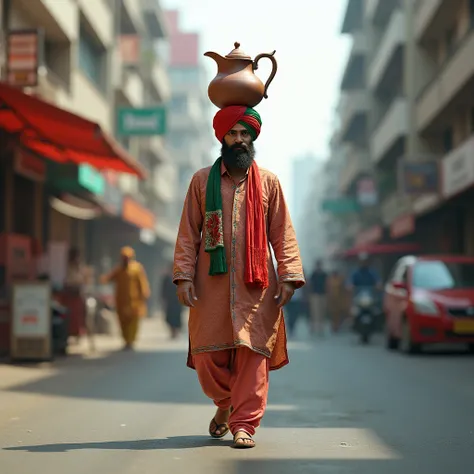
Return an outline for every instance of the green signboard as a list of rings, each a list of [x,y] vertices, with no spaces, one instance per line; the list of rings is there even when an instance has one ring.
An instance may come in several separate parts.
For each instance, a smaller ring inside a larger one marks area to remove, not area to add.
[[[360,207],[356,200],[351,198],[339,198],[335,199],[327,199],[322,202],[322,210],[329,213],[336,214],[345,214],[357,212],[360,210]]]
[[[79,184],[88,190],[96,195],[103,195],[105,188],[105,182],[104,178],[102,174],[92,167],[87,165],[79,165],[78,170],[78,180]]]
[[[166,132],[166,109],[163,107],[155,107],[151,108],[143,108],[139,109],[131,108],[118,108],[117,125],[117,134],[121,136],[143,136],[164,135]]]

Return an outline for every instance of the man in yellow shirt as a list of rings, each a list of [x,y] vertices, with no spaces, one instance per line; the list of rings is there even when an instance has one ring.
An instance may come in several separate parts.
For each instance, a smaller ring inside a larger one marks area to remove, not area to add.
[[[135,253],[133,249],[129,247],[124,247],[121,251],[121,264],[108,275],[102,277],[102,282],[105,283],[111,282],[115,283],[115,292],[116,310],[120,324],[123,338],[125,343],[124,350],[132,350],[137,336],[139,325],[139,320],[146,316],[147,308],[146,302],[150,295],[149,285],[146,273],[142,265],[135,260]]]

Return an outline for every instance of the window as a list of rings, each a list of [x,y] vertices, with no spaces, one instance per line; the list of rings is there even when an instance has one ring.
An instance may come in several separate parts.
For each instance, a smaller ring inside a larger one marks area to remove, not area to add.
[[[474,29],[474,0],[470,0],[469,2],[470,14],[470,21],[471,27],[473,27]]]
[[[79,66],[90,80],[102,91],[106,82],[104,77],[106,57],[105,51],[82,26],[80,30],[79,47]]]
[[[451,126],[450,128],[446,129],[444,133],[443,134],[443,147],[445,152],[447,153],[453,149],[453,130]]]
[[[474,264],[470,263],[447,262],[437,261],[427,261],[418,263],[414,266],[413,277],[413,283],[415,287],[430,290],[436,290],[460,288],[470,288],[474,287]]]

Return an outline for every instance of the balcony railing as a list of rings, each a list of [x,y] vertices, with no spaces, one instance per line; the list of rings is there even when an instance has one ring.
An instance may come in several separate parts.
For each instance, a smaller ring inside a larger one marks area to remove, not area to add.
[[[468,30],[457,46],[435,72],[432,79],[427,83],[421,91],[418,97],[417,108],[417,127],[421,130],[426,129],[434,118],[445,108],[463,87],[474,75],[474,24]]]
[[[441,6],[444,0],[433,0],[423,1],[419,0],[416,5],[415,20],[415,38],[419,41],[423,38],[427,30],[435,17]]]
[[[405,135],[408,130],[408,104],[405,98],[396,98],[393,102],[377,128],[373,131],[371,139],[371,153],[373,161],[376,162],[380,161],[385,154],[396,141],[399,138]]]

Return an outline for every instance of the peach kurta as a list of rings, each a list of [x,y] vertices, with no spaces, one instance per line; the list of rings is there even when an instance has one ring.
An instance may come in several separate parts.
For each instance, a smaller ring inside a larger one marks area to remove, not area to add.
[[[190,355],[245,346],[258,353],[270,358],[270,369],[276,369],[288,364],[284,320],[274,298],[277,293],[278,281],[294,282],[298,288],[304,284],[304,275],[294,230],[278,177],[266,170],[260,169],[265,214],[269,244],[267,254],[269,273],[269,289],[250,288],[244,281],[245,260],[246,204],[247,178],[236,184],[223,165],[221,171],[222,176],[221,187],[223,206],[224,239],[228,268],[226,275],[209,276],[210,256],[205,251],[205,243],[202,234],[205,212],[206,186],[211,167],[202,169],[193,176],[184,205],[175,252],[174,281],[183,280],[194,281],[198,300],[189,313]],[[273,249],[278,266],[278,280],[273,266],[270,249],[270,244]],[[192,357],[188,357],[188,366],[193,367]]]

